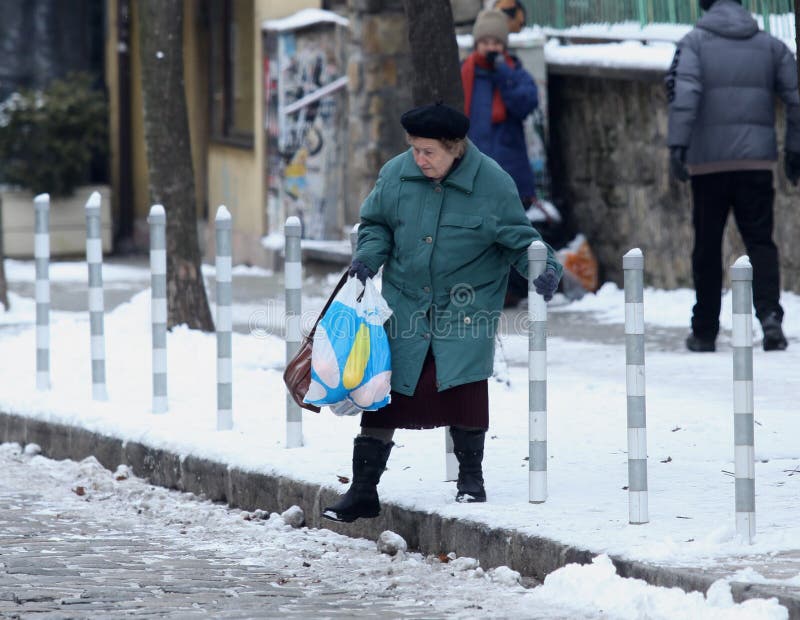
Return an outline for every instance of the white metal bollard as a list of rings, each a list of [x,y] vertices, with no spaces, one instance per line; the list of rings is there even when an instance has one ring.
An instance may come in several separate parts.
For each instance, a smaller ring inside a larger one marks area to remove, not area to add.
[[[232,397],[232,246],[231,215],[225,206],[219,206],[215,220],[216,240],[216,300],[217,304],[216,323],[217,347],[217,430],[231,430],[233,426]]]
[[[546,353],[547,307],[543,297],[536,293],[533,280],[546,270],[547,248],[541,241],[534,241],[528,248],[529,271],[528,288],[529,348],[529,502],[534,503],[544,503],[547,498],[547,364]]]
[[[354,259],[356,252],[357,248],[358,238],[359,225],[357,222],[353,227],[350,233],[350,237],[351,251],[352,256]]]
[[[299,218],[292,216],[285,221],[285,306],[286,328],[286,359],[287,365],[297,351],[301,343],[301,299],[302,279],[301,224]],[[287,391],[286,398],[286,448],[302,447],[302,411]]]
[[[93,400],[107,400],[105,363],[104,320],[104,305],[102,271],[103,258],[102,254],[101,221],[101,197],[99,192],[92,192],[85,206],[87,231],[86,242],[86,251],[88,268],[89,302],[91,345],[92,387]]]
[[[38,390],[48,390],[50,386],[50,329],[49,325],[50,299],[49,266],[50,248],[49,225],[49,194],[44,193],[34,197],[35,221],[34,248],[35,266],[36,336],[36,385]]]
[[[623,258],[625,302],[626,377],[627,395],[628,488],[629,492],[629,524],[649,523],[648,506],[646,419],[645,395],[644,307],[643,302],[643,280],[644,256],[640,249],[636,248],[625,254]]]
[[[756,530],[755,509],[754,417],[753,368],[753,357],[752,284],[753,272],[748,256],[741,256],[731,268],[733,331],[732,335],[733,357],[734,424],[735,490],[736,529],[737,537],[751,545]]]
[[[166,288],[167,284],[166,243],[166,216],[164,207],[159,204],[152,206],[148,218],[150,229],[151,304],[152,346],[152,411],[156,414],[164,413],[168,410],[167,383],[167,330],[168,316]]]

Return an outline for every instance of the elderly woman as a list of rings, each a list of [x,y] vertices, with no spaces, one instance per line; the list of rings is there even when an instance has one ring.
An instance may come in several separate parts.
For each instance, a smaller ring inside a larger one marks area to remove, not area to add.
[[[495,331],[504,299],[509,265],[513,264],[523,275],[528,273],[527,247],[540,237],[527,220],[512,178],[466,139],[470,119],[455,109],[439,103],[409,110],[401,118],[410,148],[383,166],[375,186],[361,207],[358,247],[349,272],[363,281],[383,267],[383,295],[394,313],[386,325],[392,356],[392,403],[379,411],[362,413],[361,432],[354,440],[352,486],[337,503],[323,511],[326,518],[344,522],[379,516],[377,485],[391,452],[394,429],[449,426],[459,467],[456,502],[486,502],[482,471],[484,440],[489,421],[488,380],[493,371]],[[547,270],[535,280],[536,291],[549,301],[559,283],[561,267],[548,247]]]

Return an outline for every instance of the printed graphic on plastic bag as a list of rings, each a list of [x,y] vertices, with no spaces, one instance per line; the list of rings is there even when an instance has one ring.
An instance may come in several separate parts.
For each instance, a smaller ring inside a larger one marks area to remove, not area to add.
[[[311,382],[304,401],[319,406],[336,404],[347,399],[362,410],[377,410],[390,402],[391,377],[391,357],[388,340],[383,324],[391,315],[390,309],[370,278],[363,287],[357,278],[350,278],[341,289],[318,324],[314,337],[312,349]]]

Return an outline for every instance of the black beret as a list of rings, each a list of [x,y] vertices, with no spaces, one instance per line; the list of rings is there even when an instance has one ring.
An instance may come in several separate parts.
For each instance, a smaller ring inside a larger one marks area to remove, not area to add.
[[[437,103],[419,107],[409,110],[402,115],[400,121],[403,127],[409,135],[434,139],[460,139],[465,137],[469,129],[470,123],[469,118],[459,111],[438,101]]]

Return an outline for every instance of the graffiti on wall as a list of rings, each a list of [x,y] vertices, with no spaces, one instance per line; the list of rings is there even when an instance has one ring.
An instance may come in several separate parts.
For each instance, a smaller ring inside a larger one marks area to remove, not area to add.
[[[343,151],[337,138],[344,112],[347,80],[336,49],[339,38],[332,36],[332,25],[289,32],[275,33],[272,45],[268,40],[265,73],[267,112],[269,184],[271,218],[283,218],[294,215],[300,218],[304,238],[325,239],[336,226],[340,178],[344,166]]]

